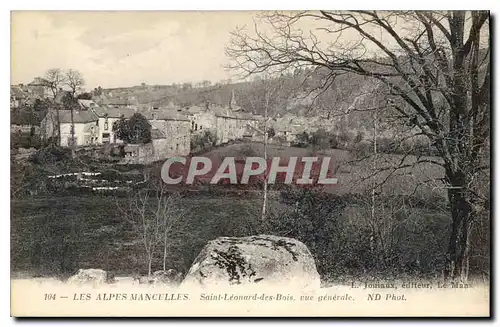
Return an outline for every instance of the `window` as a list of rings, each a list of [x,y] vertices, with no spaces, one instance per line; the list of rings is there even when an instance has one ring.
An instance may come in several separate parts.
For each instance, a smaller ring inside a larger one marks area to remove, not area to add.
[[[104,130],[108,130],[108,122],[107,120],[104,124]]]
[[[110,141],[110,134],[108,133],[103,133],[102,136],[102,142],[105,143],[109,143]]]
[[[202,130],[202,126],[200,124],[200,130]]]

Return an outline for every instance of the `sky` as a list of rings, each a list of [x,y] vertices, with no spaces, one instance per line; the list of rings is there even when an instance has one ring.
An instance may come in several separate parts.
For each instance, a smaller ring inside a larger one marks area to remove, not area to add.
[[[144,83],[152,85],[190,82],[195,83],[207,80],[213,83],[232,78],[234,82],[236,72],[227,70],[223,67],[229,63],[224,51],[231,38],[230,32],[239,27],[247,27],[247,31],[253,32],[254,19],[259,12],[245,11],[88,11],[13,11],[11,15],[11,84],[28,83],[36,76],[43,76],[49,68],[76,69],[82,73],[86,82],[85,88],[89,90],[99,86],[105,88],[135,86]],[[314,30],[322,30],[317,36],[327,47],[333,37],[321,28],[324,22],[302,21],[296,27],[303,31]],[[417,29],[396,16],[392,18],[391,23],[398,33],[416,33]],[[357,43],[360,39],[356,32],[349,30],[342,32],[342,40],[335,41],[341,49],[352,42]],[[364,26],[386,46],[397,45],[391,37]],[[377,52],[376,47],[366,43],[367,56]],[[267,34],[271,31],[269,26],[258,24],[260,30]]]
[[[234,72],[228,71],[223,66],[229,62],[223,50],[230,40],[230,32],[238,26],[253,26],[254,12],[116,12],[14,11],[11,15],[11,84],[28,83],[36,76],[43,76],[46,70],[51,68],[76,69],[82,73],[85,79],[87,89],[139,85],[143,82],[147,84],[167,84],[189,82],[195,83],[208,80],[214,83],[234,76]]]

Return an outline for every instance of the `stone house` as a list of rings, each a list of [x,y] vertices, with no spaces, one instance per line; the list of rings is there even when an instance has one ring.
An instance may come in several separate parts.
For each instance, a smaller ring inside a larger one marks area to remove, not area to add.
[[[226,110],[218,110],[215,114],[216,118],[216,122],[217,144],[223,144],[235,140],[242,140],[245,132],[247,125],[257,127],[259,121],[252,115],[248,113],[243,113],[233,112],[228,109]]]
[[[74,130],[74,140],[76,146],[83,146],[95,144],[98,144],[99,127],[98,118],[95,114],[90,111],[81,111],[73,110],[73,120],[71,117],[71,110],[59,110],[60,136],[60,146],[71,146],[72,142],[72,130]],[[47,139],[51,137],[57,137],[57,112],[52,108],[41,122],[40,127],[43,139]]]
[[[215,114],[208,105],[204,107],[198,106],[192,106],[183,111],[187,117],[190,121],[191,126],[190,127],[191,132],[197,132],[205,130],[210,129],[210,130],[215,129],[216,123],[216,119]]]
[[[51,98],[53,95],[50,84],[47,80],[40,77],[37,77],[32,81],[26,85],[26,90],[30,98],[36,99],[40,99]]]
[[[23,91],[21,87],[22,86],[13,85],[10,89],[10,107],[13,108],[19,108],[23,103],[26,98],[26,96]]]
[[[191,149],[190,146],[191,122],[186,116],[175,111],[168,110],[157,109],[145,112],[141,112],[146,118],[152,126],[152,136],[155,154],[157,156],[161,159],[174,155],[185,155],[189,154]]]
[[[92,105],[91,103],[84,103],[86,105],[88,104],[88,110],[94,114],[98,118],[99,132],[97,143],[100,144],[110,144],[123,143],[123,141],[116,137],[115,133],[113,131],[113,124],[119,120],[123,117],[126,119],[130,118],[135,112],[134,110],[126,108],[116,108],[104,106],[99,106],[96,104]],[[84,105],[83,101],[79,104]]]

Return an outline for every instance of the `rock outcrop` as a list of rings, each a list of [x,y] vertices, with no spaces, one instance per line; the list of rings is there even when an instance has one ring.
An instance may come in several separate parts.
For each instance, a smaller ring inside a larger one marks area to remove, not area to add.
[[[289,285],[300,288],[320,288],[320,278],[313,258],[308,248],[301,242],[295,239],[270,235],[259,235],[244,237],[221,237],[211,241],[205,246],[194,261],[181,286],[206,287],[229,285]]]
[[[107,272],[101,269],[79,269],[77,273],[69,278],[67,281],[68,284],[83,285],[91,285],[96,286],[108,283],[108,276]]]
[[[169,269],[165,270],[155,271],[152,276],[152,283],[155,284],[162,284],[175,285],[180,283],[181,281],[180,276],[182,276],[173,269]]]

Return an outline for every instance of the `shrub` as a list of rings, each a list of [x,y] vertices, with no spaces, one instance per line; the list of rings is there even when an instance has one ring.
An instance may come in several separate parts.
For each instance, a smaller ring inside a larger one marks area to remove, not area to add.
[[[71,154],[71,150],[67,148],[63,148],[52,144],[51,144],[38,150],[30,159],[33,163],[41,165],[44,164],[49,164],[59,162],[63,162],[68,161],[72,159]]]
[[[314,149],[321,150],[319,151],[324,150],[330,147],[330,138],[327,132],[323,129],[319,129],[311,135],[310,142]]]
[[[24,133],[19,132],[15,133],[11,133],[11,148],[13,149],[24,148],[33,148],[37,149],[41,148],[42,144],[40,137],[32,133]]]
[[[202,133],[196,133],[191,135],[191,151],[194,152],[204,151],[208,150],[213,147],[216,146],[217,142],[217,138],[215,134],[212,132],[207,130]]]

